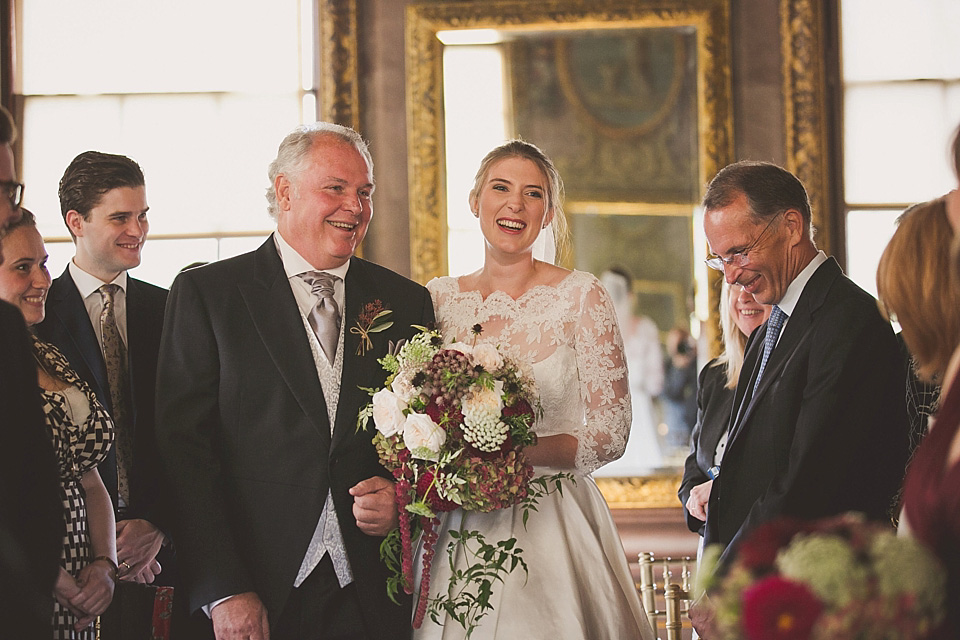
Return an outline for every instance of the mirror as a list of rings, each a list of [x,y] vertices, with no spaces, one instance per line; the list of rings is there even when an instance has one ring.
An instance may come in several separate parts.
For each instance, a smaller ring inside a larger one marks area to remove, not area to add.
[[[503,139],[519,136],[540,146],[551,156],[564,179],[572,246],[562,265],[602,275],[609,267],[621,267],[630,277],[622,326],[629,355],[631,335],[637,332],[663,346],[672,328],[700,336],[701,365],[717,350],[716,282],[701,265],[706,249],[696,211],[706,181],[733,158],[732,107],[728,45],[728,0],[689,0],[683,3],[650,0],[614,1],[564,0],[548,3],[494,0],[486,2],[420,2],[407,6],[406,73],[412,276],[423,283],[438,275],[467,273],[482,265],[482,244],[467,206],[467,193],[480,158]],[[674,507],[685,448],[677,442],[664,397],[636,388],[651,374],[632,382],[636,415],[625,458],[598,472],[597,482],[612,507]],[[649,456],[650,442],[662,449],[660,456]],[[642,365],[630,362],[631,370],[641,371]]]

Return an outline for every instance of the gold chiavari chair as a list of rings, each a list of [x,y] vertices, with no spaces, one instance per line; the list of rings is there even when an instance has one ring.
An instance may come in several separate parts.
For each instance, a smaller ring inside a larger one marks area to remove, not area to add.
[[[683,640],[684,618],[688,618],[688,613],[692,590],[691,571],[691,557],[685,557],[675,560],[669,557],[656,560],[651,552],[639,553],[640,579],[639,587],[642,601],[651,625],[660,638],[658,623],[662,620],[666,640]],[[680,569],[680,583],[674,582],[674,569]],[[657,578],[658,572],[662,578],[658,583]],[[693,629],[688,623],[687,628]]]

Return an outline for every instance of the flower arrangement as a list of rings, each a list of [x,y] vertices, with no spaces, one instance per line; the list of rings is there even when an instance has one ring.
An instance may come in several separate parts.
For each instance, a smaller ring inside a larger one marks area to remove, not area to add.
[[[455,572],[445,594],[430,599],[430,571],[439,534],[439,513],[459,508],[469,511],[484,512],[522,505],[524,525],[538,498],[560,488],[560,479],[570,474],[533,478],[533,469],[522,450],[537,441],[532,428],[539,406],[533,380],[494,346],[475,342],[483,327],[474,327],[474,344],[455,342],[446,346],[439,332],[420,327],[417,336],[391,349],[379,362],[389,374],[384,387],[372,392],[372,402],[359,413],[358,428],[365,428],[372,416],[376,431],[373,441],[383,465],[394,474],[400,525],[381,545],[381,555],[394,573],[386,588],[394,601],[400,589],[412,594],[414,585],[413,544],[419,534],[423,536],[422,575],[413,625],[419,629],[429,604],[431,616],[435,621],[445,612],[461,624],[469,636],[479,619],[493,608],[489,603],[489,587],[518,566],[527,569],[515,539],[490,543],[477,531],[451,531],[450,558],[460,544],[476,561],[463,572]],[[479,585],[478,594],[468,590]]]
[[[707,597],[690,615],[706,627],[704,637],[726,639],[764,640],[923,639],[936,630],[944,614],[945,573],[933,557],[917,540],[898,538],[890,527],[866,521],[861,515],[853,513],[814,522],[783,518],[761,526],[743,542],[729,568],[719,576],[714,573],[718,551],[705,549],[700,575],[714,575],[705,581]]]

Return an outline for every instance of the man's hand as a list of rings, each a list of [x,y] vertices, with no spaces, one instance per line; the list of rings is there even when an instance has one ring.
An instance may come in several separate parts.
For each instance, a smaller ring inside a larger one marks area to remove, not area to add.
[[[125,580],[135,582],[141,584],[152,584],[156,576],[160,574],[162,567],[156,560],[153,560],[137,575],[128,574],[125,578]]]
[[[143,572],[153,563],[162,545],[164,534],[147,520],[139,519],[132,519],[118,521],[116,526],[117,536],[117,554],[121,580],[141,582],[136,577],[148,575]]]
[[[362,481],[348,491],[354,498],[353,513],[356,519],[358,528],[365,534],[375,536],[385,536],[398,525],[399,520],[394,498],[394,483],[386,478],[375,476]]]
[[[689,497],[686,504],[686,507],[691,516],[703,521],[707,520],[706,509],[709,501],[713,479],[695,486],[691,489]]]
[[[211,614],[216,640],[269,640],[270,636],[267,612],[256,593],[252,592],[246,592],[233,596],[211,609]]]

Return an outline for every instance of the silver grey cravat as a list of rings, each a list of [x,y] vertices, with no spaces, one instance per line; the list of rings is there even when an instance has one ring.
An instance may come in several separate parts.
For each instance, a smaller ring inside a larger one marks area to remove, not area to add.
[[[331,274],[320,271],[309,271],[298,275],[311,287],[312,293],[319,298],[314,308],[308,316],[308,320],[328,360],[333,363],[335,359],[339,337],[341,316],[337,303],[334,297],[334,284],[339,278]]]
[[[127,351],[120,335],[115,316],[115,295],[121,288],[115,284],[106,284],[99,288],[103,304],[100,316],[101,337],[103,346],[104,359],[107,372],[112,412],[111,413],[115,428],[115,452],[117,464],[118,493],[124,504],[129,505],[129,488],[128,473],[132,458],[132,449],[131,434],[128,427],[130,415],[127,355]]]

